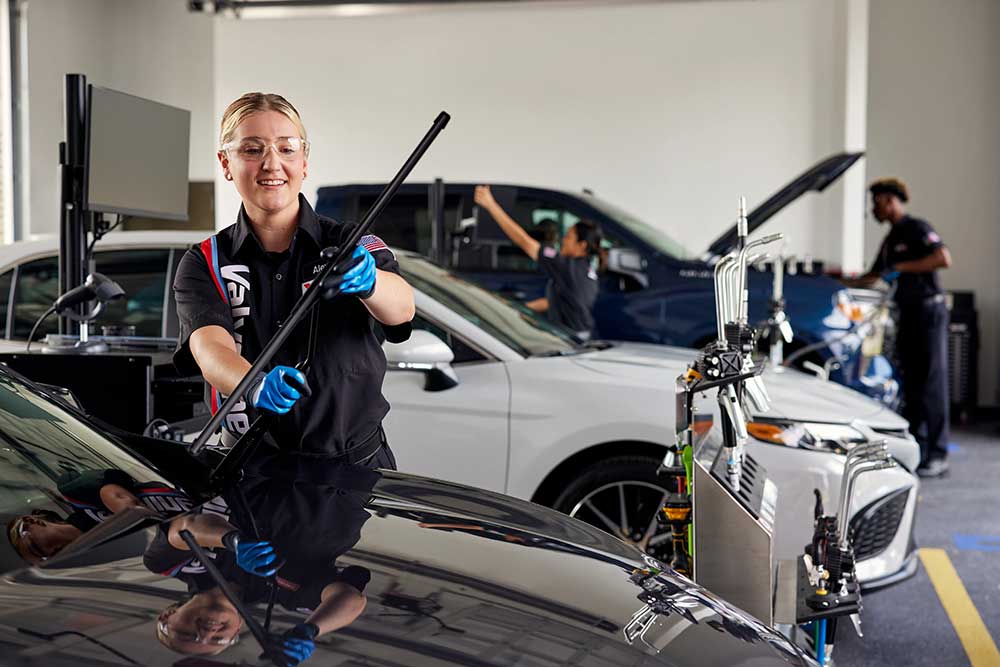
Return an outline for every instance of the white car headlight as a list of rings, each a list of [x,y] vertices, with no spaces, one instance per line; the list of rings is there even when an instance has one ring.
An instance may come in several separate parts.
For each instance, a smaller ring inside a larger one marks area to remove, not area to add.
[[[844,454],[858,444],[866,442],[864,435],[849,425],[841,424],[799,422],[783,420],[759,420],[748,423],[747,428],[751,436],[763,442],[790,447],[798,447],[810,450]]]

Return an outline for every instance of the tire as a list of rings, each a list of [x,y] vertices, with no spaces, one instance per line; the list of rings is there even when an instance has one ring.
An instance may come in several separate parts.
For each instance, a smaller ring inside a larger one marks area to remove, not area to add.
[[[669,560],[671,547],[669,527],[660,525],[656,519],[667,493],[667,479],[656,474],[660,460],[651,457],[633,455],[610,458],[593,463],[581,469],[563,491],[558,494],[553,504],[554,509],[584,521],[640,548],[656,558]],[[625,521],[627,530],[622,530],[622,494],[624,494]]]

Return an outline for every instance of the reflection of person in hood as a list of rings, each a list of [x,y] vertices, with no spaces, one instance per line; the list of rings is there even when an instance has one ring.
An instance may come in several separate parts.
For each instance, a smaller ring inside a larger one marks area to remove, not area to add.
[[[64,518],[54,511],[42,509],[15,518],[6,525],[8,539],[19,555],[32,565],[54,556],[85,532],[114,515],[132,507],[145,507],[171,516],[191,509],[191,502],[183,493],[162,482],[138,482],[120,469],[67,471],[56,482],[63,501],[73,510]]]
[[[323,465],[323,470],[313,471],[316,479],[331,480],[315,484],[288,477],[257,477],[251,472],[245,476],[238,490],[223,495],[232,511],[231,523],[222,517],[206,513],[180,516],[162,527],[143,558],[148,569],[167,576],[176,576],[187,583],[191,597],[162,611],[157,628],[157,638],[165,645],[184,654],[218,654],[236,642],[243,622],[215,581],[194,559],[179,532],[189,530],[199,545],[212,549],[216,568],[244,601],[251,604],[269,599],[272,584],[276,602],[290,612],[306,612],[306,619],[275,638],[284,653],[285,665],[297,665],[312,654],[316,637],[346,627],[362,613],[366,605],[364,590],[371,576],[366,568],[355,566],[337,568],[335,560],[358,541],[362,525],[371,516],[364,508],[379,473],[359,466]],[[266,541],[248,537],[255,530],[270,538]],[[252,527],[245,532],[236,526]]]

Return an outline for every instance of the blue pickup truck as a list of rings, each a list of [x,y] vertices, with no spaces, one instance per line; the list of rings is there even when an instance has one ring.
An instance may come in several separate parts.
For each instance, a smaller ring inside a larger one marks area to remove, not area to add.
[[[536,239],[557,243],[564,232],[583,217],[599,223],[617,259],[614,270],[603,273],[600,295],[595,306],[596,333],[599,338],[699,347],[716,337],[712,266],[737,245],[735,224],[711,244],[705,253],[693,258],[667,234],[586,190],[581,192],[492,184],[495,199]],[[545,280],[532,261],[509,241],[492,219],[473,205],[474,183],[437,183],[405,183],[375,224],[375,230],[390,246],[418,252],[491,290],[514,299],[527,300],[543,296]],[[818,273],[785,275],[786,312],[794,329],[794,340],[786,349],[786,355],[808,346],[818,348],[799,357],[799,362],[827,368],[830,378],[894,406],[898,393],[892,365],[880,353],[881,332],[877,326],[863,326],[856,335],[843,336],[872,305],[860,303],[851,292],[831,278]],[[859,153],[843,153],[827,158],[806,171],[748,214],[750,234],[803,193],[824,190],[863,155]],[[383,188],[381,184],[351,184],[319,188],[316,209],[322,214],[341,220],[359,220]],[[772,281],[771,272],[754,270],[750,274],[750,320],[763,322],[768,315]]]

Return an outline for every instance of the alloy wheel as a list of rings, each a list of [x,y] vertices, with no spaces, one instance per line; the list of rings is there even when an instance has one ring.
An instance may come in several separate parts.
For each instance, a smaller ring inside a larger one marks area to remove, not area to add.
[[[574,505],[569,515],[603,530],[633,545],[659,560],[669,562],[672,551],[669,526],[661,525],[656,518],[669,494],[666,489],[651,483],[635,480],[623,480],[603,485],[589,492]]]

